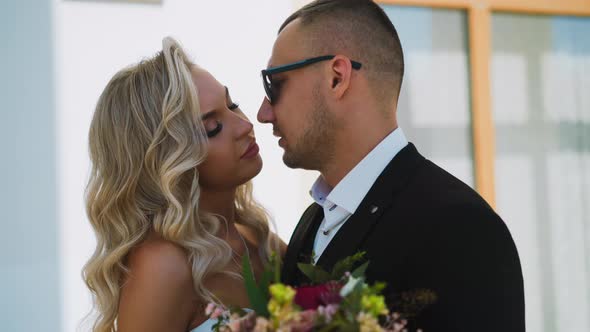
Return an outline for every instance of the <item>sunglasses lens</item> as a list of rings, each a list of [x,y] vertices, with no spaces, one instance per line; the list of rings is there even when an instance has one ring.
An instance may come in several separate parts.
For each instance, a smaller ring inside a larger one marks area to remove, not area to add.
[[[262,76],[264,89],[265,89],[266,96],[270,103],[271,102],[272,104],[272,99],[273,95],[272,90],[272,84],[270,76],[266,74],[263,74]]]

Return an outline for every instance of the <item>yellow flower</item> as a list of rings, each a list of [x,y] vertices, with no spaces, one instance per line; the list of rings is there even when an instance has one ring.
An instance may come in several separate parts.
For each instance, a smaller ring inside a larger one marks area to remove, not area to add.
[[[297,312],[294,307],[290,304],[283,305],[279,304],[276,300],[272,299],[269,302],[267,307],[270,314],[271,318],[276,318],[282,320],[288,319],[290,318]]]
[[[295,293],[293,289],[280,285],[284,287],[276,287],[271,290],[272,297],[268,303],[267,307],[270,314],[270,321],[272,330],[277,330],[282,323],[291,321],[295,319],[296,320],[300,312],[293,306],[292,302]]]
[[[272,284],[269,288],[272,298],[280,305],[290,304],[293,300],[295,296],[296,292],[292,287],[284,285],[280,283]]]
[[[380,315],[387,315],[389,312],[385,304],[384,296],[374,295],[363,295],[361,301],[361,305],[364,311],[376,317]]]
[[[271,317],[275,317],[279,315],[281,308],[281,306],[273,299],[271,299],[268,303],[267,307]]]

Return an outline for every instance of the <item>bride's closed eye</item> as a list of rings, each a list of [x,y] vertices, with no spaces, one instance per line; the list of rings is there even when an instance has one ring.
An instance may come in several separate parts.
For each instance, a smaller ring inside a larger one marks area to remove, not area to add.
[[[205,123],[205,127],[207,134],[208,138],[211,138],[217,135],[223,129],[223,125],[219,120],[215,119],[210,119]],[[239,109],[239,104],[235,102],[231,102],[231,104],[227,106],[229,110],[234,111],[238,109]]]
[[[222,122],[218,119],[223,112],[221,111],[215,111],[208,114],[204,117],[204,124],[205,128],[208,138],[214,137],[220,133],[223,128]],[[225,87],[225,98],[227,103],[226,106],[230,111],[234,111],[239,110],[239,103],[232,101],[227,87]]]
[[[222,130],[223,126],[223,124],[219,121],[215,119],[210,119],[212,120],[208,120],[205,124],[205,127],[208,139],[209,138],[211,138],[215,136]]]

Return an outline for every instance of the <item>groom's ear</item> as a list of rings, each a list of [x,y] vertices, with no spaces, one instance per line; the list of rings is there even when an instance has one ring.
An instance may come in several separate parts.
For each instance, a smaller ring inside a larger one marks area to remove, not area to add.
[[[336,55],[330,62],[330,66],[328,66],[328,80],[330,94],[332,99],[337,100],[342,99],[350,87],[350,83],[352,72],[352,68],[351,61],[347,58],[341,55]]]

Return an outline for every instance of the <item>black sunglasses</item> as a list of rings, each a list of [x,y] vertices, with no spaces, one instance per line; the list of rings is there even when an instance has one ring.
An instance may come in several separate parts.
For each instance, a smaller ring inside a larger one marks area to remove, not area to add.
[[[335,55],[324,55],[326,56],[321,56],[310,58],[296,62],[262,70],[261,72],[263,83],[264,89],[266,93],[267,98],[271,104],[275,101],[278,96],[278,87],[274,86],[273,88],[272,75],[275,74],[293,70],[304,67],[311,64],[322,61],[334,59]],[[361,68],[362,64],[356,61],[351,60],[351,65],[353,69],[358,70]]]

